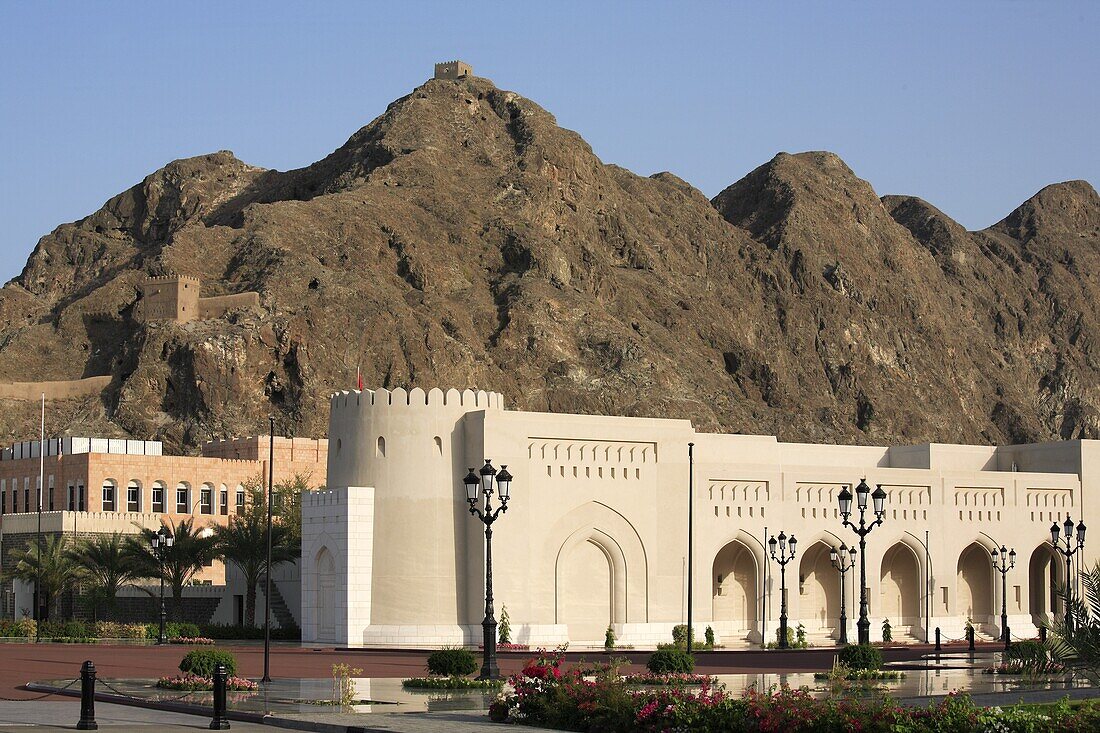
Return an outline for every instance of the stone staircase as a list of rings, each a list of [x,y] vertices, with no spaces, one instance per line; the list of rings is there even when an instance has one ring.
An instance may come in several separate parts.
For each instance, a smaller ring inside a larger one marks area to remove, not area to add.
[[[278,623],[279,627],[283,629],[297,629],[298,625],[295,619],[277,585],[273,580],[271,584],[271,611],[274,618]],[[261,577],[260,584],[261,590],[266,587],[266,578]]]

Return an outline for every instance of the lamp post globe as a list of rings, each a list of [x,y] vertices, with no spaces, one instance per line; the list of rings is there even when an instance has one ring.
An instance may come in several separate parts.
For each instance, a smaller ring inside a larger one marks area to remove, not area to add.
[[[860,614],[857,622],[858,636],[858,644],[870,644],[870,630],[868,591],[866,581],[866,536],[877,526],[883,523],[885,514],[885,505],[888,495],[879,484],[872,494],[864,476],[855,488],[855,495],[859,516],[858,525],[851,521],[852,493],[845,486],[837,497],[843,525],[851,528],[859,537],[860,573]],[[875,519],[868,523],[865,515],[870,497]]]
[[[995,547],[991,552],[993,569],[1000,573],[1002,579],[1001,598],[1001,639],[1007,646],[1010,642],[1007,620],[1007,573],[1014,568],[1016,560],[1016,553],[1014,549],[1010,551],[1002,544],[999,549]]]
[[[1074,537],[1074,524],[1068,514],[1062,528],[1056,522],[1051,525],[1050,531],[1052,547],[1065,558],[1065,587],[1069,590],[1074,588],[1072,569],[1072,557],[1084,549],[1086,527],[1082,520],[1076,527],[1076,537]],[[1068,631],[1072,634],[1074,623],[1074,619],[1071,604],[1066,604],[1064,620]]]
[[[492,565],[492,525],[507,508],[513,478],[504,464],[498,472],[489,459],[485,459],[485,464],[477,473],[471,467],[462,481],[470,513],[479,519],[485,526],[486,550],[485,615],[482,622],[483,632],[483,663],[478,680],[494,680],[500,677],[496,656],[497,624],[494,611]],[[492,505],[493,491],[497,492],[500,503],[495,509]]]
[[[790,648],[787,636],[788,619],[787,614],[787,598],[785,582],[785,567],[795,557],[797,541],[793,535],[788,539],[785,533],[781,531],[776,539],[775,535],[768,540],[771,559],[779,563],[781,570],[781,608],[778,647],[782,649]]]
[[[166,636],[166,614],[164,590],[164,563],[165,557],[174,543],[174,538],[166,527],[162,526],[151,538],[151,544],[158,567],[158,572],[160,579],[159,606],[159,630],[157,644],[162,645],[169,643]]]

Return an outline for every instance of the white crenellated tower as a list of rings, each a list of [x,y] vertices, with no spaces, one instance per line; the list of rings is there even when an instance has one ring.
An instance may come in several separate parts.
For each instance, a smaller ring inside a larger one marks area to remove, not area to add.
[[[328,483],[330,491],[312,498],[303,507],[303,577],[314,578],[303,587],[303,639],[345,644],[400,643],[436,644],[465,642],[479,626],[460,623],[469,593],[480,593],[480,582],[465,583],[470,576],[455,564],[465,562],[467,546],[473,543],[475,568],[480,559],[480,528],[470,519],[462,493],[455,491],[457,474],[482,463],[482,442],[477,428],[487,411],[503,411],[503,396],[492,391],[399,389],[336,392],[331,399]],[[333,616],[326,596],[331,596],[331,609],[350,609],[345,621]]]

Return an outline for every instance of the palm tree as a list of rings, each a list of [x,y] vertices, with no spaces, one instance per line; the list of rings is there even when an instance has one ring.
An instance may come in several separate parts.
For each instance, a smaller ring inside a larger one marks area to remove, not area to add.
[[[117,602],[116,597],[120,588],[140,578],[140,565],[132,562],[124,534],[116,532],[111,534],[99,534],[79,541],[75,546],[67,551],[70,560],[82,569],[84,578],[91,582],[90,595],[94,617],[98,599],[104,600],[109,611],[115,609]]]
[[[1066,624],[1065,618],[1052,624],[1053,633],[1048,642],[1052,658],[1081,673],[1095,685],[1100,684],[1100,561],[1091,568],[1078,571],[1085,598],[1079,597],[1069,582],[1061,591],[1066,610],[1072,615],[1072,626]]]
[[[199,572],[215,558],[213,538],[205,529],[196,529],[192,519],[180,520],[175,526],[165,523],[174,538],[174,543],[163,551],[163,565],[152,550],[152,540],[157,531],[142,527],[138,535],[126,537],[126,553],[132,565],[136,577],[163,580],[170,586],[173,600],[173,617],[179,619],[182,606],[183,587]]]
[[[267,522],[264,492],[258,485],[253,484],[248,487],[250,495],[243,512],[232,517],[227,525],[214,528],[214,542],[217,555],[239,567],[244,578],[246,591],[244,612],[246,623],[256,626],[256,589],[261,577],[267,570]],[[296,535],[284,522],[272,524],[272,567],[292,561],[300,555],[300,544],[295,541]]]
[[[47,619],[50,607],[61,592],[80,577],[81,570],[72,560],[67,551],[67,543],[65,535],[48,535],[43,537],[41,545],[33,542],[27,547],[14,549],[9,552],[9,556],[16,564],[6,577],[22,580],[29,583],[36,583],[43,598]]]

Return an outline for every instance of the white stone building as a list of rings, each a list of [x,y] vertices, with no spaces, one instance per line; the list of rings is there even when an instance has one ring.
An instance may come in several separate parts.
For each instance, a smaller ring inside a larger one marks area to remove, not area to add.
[[[1078,441],[996,447],[934,444],[886,447],[791,444],[766,436],[697,433],[688,421],[509,411],[498,393],[418,388],[337,393],[331,400],[327,491],[309,497],[303,509],[302,639],[344,645],[474,643],[481,639],[484,583],[483,525],[468,513],[461,479],[486,458],[515,475],[508,512],[494,525],[494,579],[497,613],[507,604],[515,641],[541,645],[601,643],[609,623],[622,644],[649,645],[670,639],[672,626],[686,620],[688,525],[688,443],[694,443],[693,618],[699,639],[709,624],[727,646],[774,639],[779,611],[779,567],[765,555],[767,537],[781,532],[798,537],[798,557],[786,568],[790,625],[803,624],[812,640],[837,636],[840,607],[840,578],[829,562],[829,548],[859,541],[838,517],[838,493],[863,479],[887,491],[885,521],[868,536],[867,565],[872,639],[879,639],[882,619],[890,619],[895,639],[922,638],[937,626],[949,637],[960,637],[968,617],[987,635],[1000,633],[1001,584],[989,553],[1003,544],[1017,551],[1017,565],[1007,576],[1007,611],[1014,636],[1030,635],[1059,608],[1055,587],[1065,575],[1064,562],[1050,550],[1050,524],[1070,518],[1092,524],[1096,510],[1084,497],[1100,494],[1100,442]],[[851,639],[858,613],[858,569],[848,574],[846,597]],[[1092,541],[1083,553],[1090,564],[1097,558]]]

